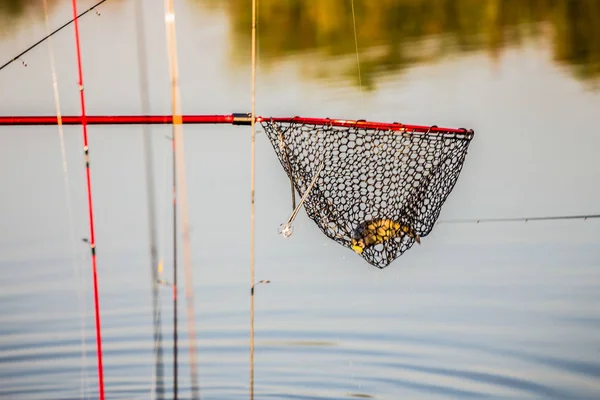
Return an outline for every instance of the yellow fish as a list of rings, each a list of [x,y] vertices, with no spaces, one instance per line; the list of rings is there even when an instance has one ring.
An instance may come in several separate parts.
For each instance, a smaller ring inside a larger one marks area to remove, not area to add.
[[[396,221],[389,219],[375,219],[363,222],[356,230],[355,233],[357,238],[353,238],[351,242],[351,247],[357,254],[361,254],[365,248],[379,244],[396,237],[400,237],[405,234],[412,238],[420,245],[421,243],[420,238],[413,229]]]

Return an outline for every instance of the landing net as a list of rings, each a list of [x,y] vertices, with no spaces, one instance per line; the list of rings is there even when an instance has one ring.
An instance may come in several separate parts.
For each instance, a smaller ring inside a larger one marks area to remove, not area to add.
[[[472,130],[348,120],[292,117],[284,118],[256,117],[256,122],[262,125],[279,159],[295,190],[302,198],[291,218],[292,222],[300,207],[304,206],[307,214],[328,237],[353,250],[371,264],[383,269],[430,233],[439,216],[442,206],[453,189],[463,166],[469,145],[474,135]],[[85,116],[86,125],[107,124],[171,124],[175,121],[171,115]],[[183,124],[218,124],[251,125],[250,114],[235,113],[228,115],[183,115],[180,120]],[[0,126],[57,124],[57,118],[48,116],[0,116]],[[75,125],[84,122],[81,116],[62,116],[62,125]],[[290,233],[287,226],[283,233]]]
[[[313,220],[324,234],[338,243],[353,250],[371,264],[383,269],[431,232],[443,205],[456,183],[464,162],[470,142],[474,134],[472,130],[409,126],[398,124],[372,123],[361,121],[322,120],[302,118],[281,119],[263,118],[261,123],[285,171],[297,192],[306,196],[303,204],[309,218]]]

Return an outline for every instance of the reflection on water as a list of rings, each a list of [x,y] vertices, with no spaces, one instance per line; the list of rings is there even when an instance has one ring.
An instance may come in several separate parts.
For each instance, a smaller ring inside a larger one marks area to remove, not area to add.
[[[590,305],[599,300],[597,291],[585,287],[585,278],[593,278],[593,269],[583,268],[581,276],[573,279],[562,277],[571,289],[561,289],[549,281],[531,292],[532,276],[509,288],[510,274],[486,273],[495,283],[482,288],[477,284],[463,284],[450,273],[422,282],[411,281],[412,291],[401,284],[380,284],[376,294],[355,284],[320,283],[308,294],[305,288],[306,282],[279,283],[261,295],[258,319],[256,364],[257,398],[289,399],[406,398],[425,399],[454,398],[518,399],[524,398],[565,399],[595,399],[599,389],[600,367],[596,355],[585,353],[595,347],[598,322],[587,328],[576,322],[561,322],[546,303],[553,298],[566,304],[576,301],[569,290],[590,296]],[[29,399],[83,399],[97,396],[92,312],[87,312],[86,331],[81,337],[77,313],[67,305],[72,289],[65,285],[53,295],[45,289],[37,295],[37,305],[48,313],[36,313],[19,302],[14,305],[29,318],[0,312],[0,398]],[[247,327],[243,285],[198,286],[203,296],[202,309],[198,316],[201,396],[207,399],[247,399]],[[108,291],[103,299],[105,373],[108,398],[148,399],[152,383],[152,345],[149,296],[142,284],[135,283],[125,307],[118,297],[127,295],[125,291]],[[181,397],[189,396],[189,378],[186,331],[181,330]],[[166,386],[171,384],[170,336],[165,339]],[[129,259],[128,265],[140,271],[144,268],[140,260]],[[524,304],[521,309],[514,308],[511,297],[521,299]],[[168,294],[162,312],[169,314]],[[83,336],[88,356],[81,354]],[[21,273],[22,284],[31,277]],[[20,268],[31,269],[33,265],[21,264]],[[20,333],[10,333],[8,328],[16,328]],[[354,308],[353,316],[348,314],[349,306]],[[172,329],[165,319],[165,331]],[[69,310],[57,312],[61,305]],[[210,298],[220,299],[217,306]]]
[[[541,39],[549,44],[555,61],[568,67],[573,75],[594,85],[600,76],[600,2],[596,0],[388,0],[382,1],[354,0],[362,85],[372,90],[379,76],[421,63],[430,63],[455,53],[486,51],[494,60],[501,56],[502,49],[520,44],[529,39]],[[296,1],[260,0],[259,5],[259,60],[265,65],[293,55],[310,53],[307,63],[311,65],[313,77],[344,74],[353,84],[358,84],[358,78],[351,2],[347,0],[316,0]],[[223,8],[229,16],[232,30],[232,57],[240,63],[247,64],[251,31],[251,6],[247,0],[189,0],[213,10]],[[29,0],[0,0],[0,18],[12,20],[31,11],[41,12],[36,2]],[[60,0],[50,0],[51,6]],[[199,13],[207,8],[198,8]]]
[[[0,11],[3,15],[6,14],[14,16],[18,16],[24,12],[27,8],[32,6],[33,1],[19,0],[0,0]]]
[[[388,0],[382,1],[354,0],[362,82],[367,87],[373,87],[378,76],[416,64],[432,62],[454,53],[484,50],[492,57],[500,57],[502,49],[535,38],[549,39],[554,58],[557,62],[567,65],[576,77],[586,80],[600,77],[600,2],[596,0]],[[325,61],[343,60],[324,72],[339,75],[340,64],[350,80],[358,84],[351,4],[350,0],[316,0],[296,1],[260,0],[259,5],[259,55],[262,63],[270,63],[297,53],[312,52],[308,62],[316,64]],[[251,30],[251,8],[246,0],[197,0],[210,6],[225,8],[232,21],[234,52],[241,63],[247,63]]]
[[[43,8],[41,0],[0,0],[0,37],[9,33],[11,28],[15,27],[20,21],[26,19],[26,16],[30,16],[33,15],[41,21],[43,17]],[[49,9],[51,12],[60,0],[47,0]]]
[[[0,0],[0,37],[10,36],[11,32],[22,24],[30,23],[44,23],[44,12],[42,0]],[[100,2],[100,0],[80,0],[77,2],[78,14],[81,14],[95,4]],[[48,5],[48,9],[50,16],[57,9],[59,5],[67,3],[70,7],[70,1],[62,0],[46,0]],[[50,26],[51,31],[53,31],[61,26],[72,18],[72,13],[65,14],[70,19],[66,19],[56,26]],[[122,0],[107,0],[106,3],[117,3],[122,2]]]

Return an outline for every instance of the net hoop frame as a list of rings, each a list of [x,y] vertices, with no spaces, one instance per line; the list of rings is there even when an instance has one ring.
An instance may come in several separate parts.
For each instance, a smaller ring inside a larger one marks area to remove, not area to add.
[[[296,117],[257,117],[257,122],[292,123],[303,125],[324,125],[336,127],[352,127],[361,129],[365,129],[389,131],[406,131],[424,133],[447,133],[464,134],[470,136],[475,135],[472,129],[468,130],[465,128],[453,128],[439,127],[435,125],[430,126],[405,124],[397,122],[390,123],[384,122],[376,122],[364,120],[351,120],[341,119],[319,118],[313,118],[294,116]]]

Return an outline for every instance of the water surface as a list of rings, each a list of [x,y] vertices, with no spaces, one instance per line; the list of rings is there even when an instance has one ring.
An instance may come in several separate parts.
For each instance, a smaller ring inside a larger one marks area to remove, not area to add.
[[[352,252],[326,239],[302,211],[288,241],[276,233],[291,211],[289,184],[264,133],[257,133],[256,278],[272,280],[256,289],[256,399],[442,398],[545,399],[592,399],[600,397],[600,225],[596,220],[497,224],[439,224],[428,237],[383,271],[373,268]],[[600,99],[595,83],[598,73],[597,2],[387,1],[379,7],[355,0],[362,88],[358,78],[349,2],[261,2],[257,88],[258,115],[336,117],[472,128],[477,132],[458,182],[439,219],[536,216],[595,213],[600,198],[597,121]],[[76,399],[97,397],[94,322],[89,250],[80,239],[89,235],[80,127],[65,127],[69,183],[76,242],[72,244],[57,127],[0,128],[0,399]],[[203,399],[240,399],[248,397],[250,128],[227,126],[185,126],[185,137],[201,394]],[[151,399],[153,358],[151,289],[141,127],[89,127],[93,193],[95,210],[106,391],[109,399]],[[177,30],[184,113],[223,114],[250,111],[249,12],[244,2],[177,1]],[[133,2],[110,1],[80,21],[88,114],[131,114],[140,112]],[[27,68],[17,61],[0,72],[0,108],[2,115],[52,115],[55,111],[46,42],[26,55]],[[152,113],[170,113],[170,92],[162,2],[147,2],[145,15]],[[159,248],[167,280],[172,276],[169,127],[152,127],[159,228]],[[0,57],[9,59],[46,34],[42,15],[34,2],[4,2],[18,5],[0,39]],[[73,31],[67,28],[53,38],[63,114],[79,114]],[[167,287],[161,292],[166,398],[171,391],[171,292]],[[184,301],[180,303],[180,394],[190,396]],[[71,18],[70,2],[52,2],[51,25],[55,28]],[[94,2],[80,1],[81,11]]]

